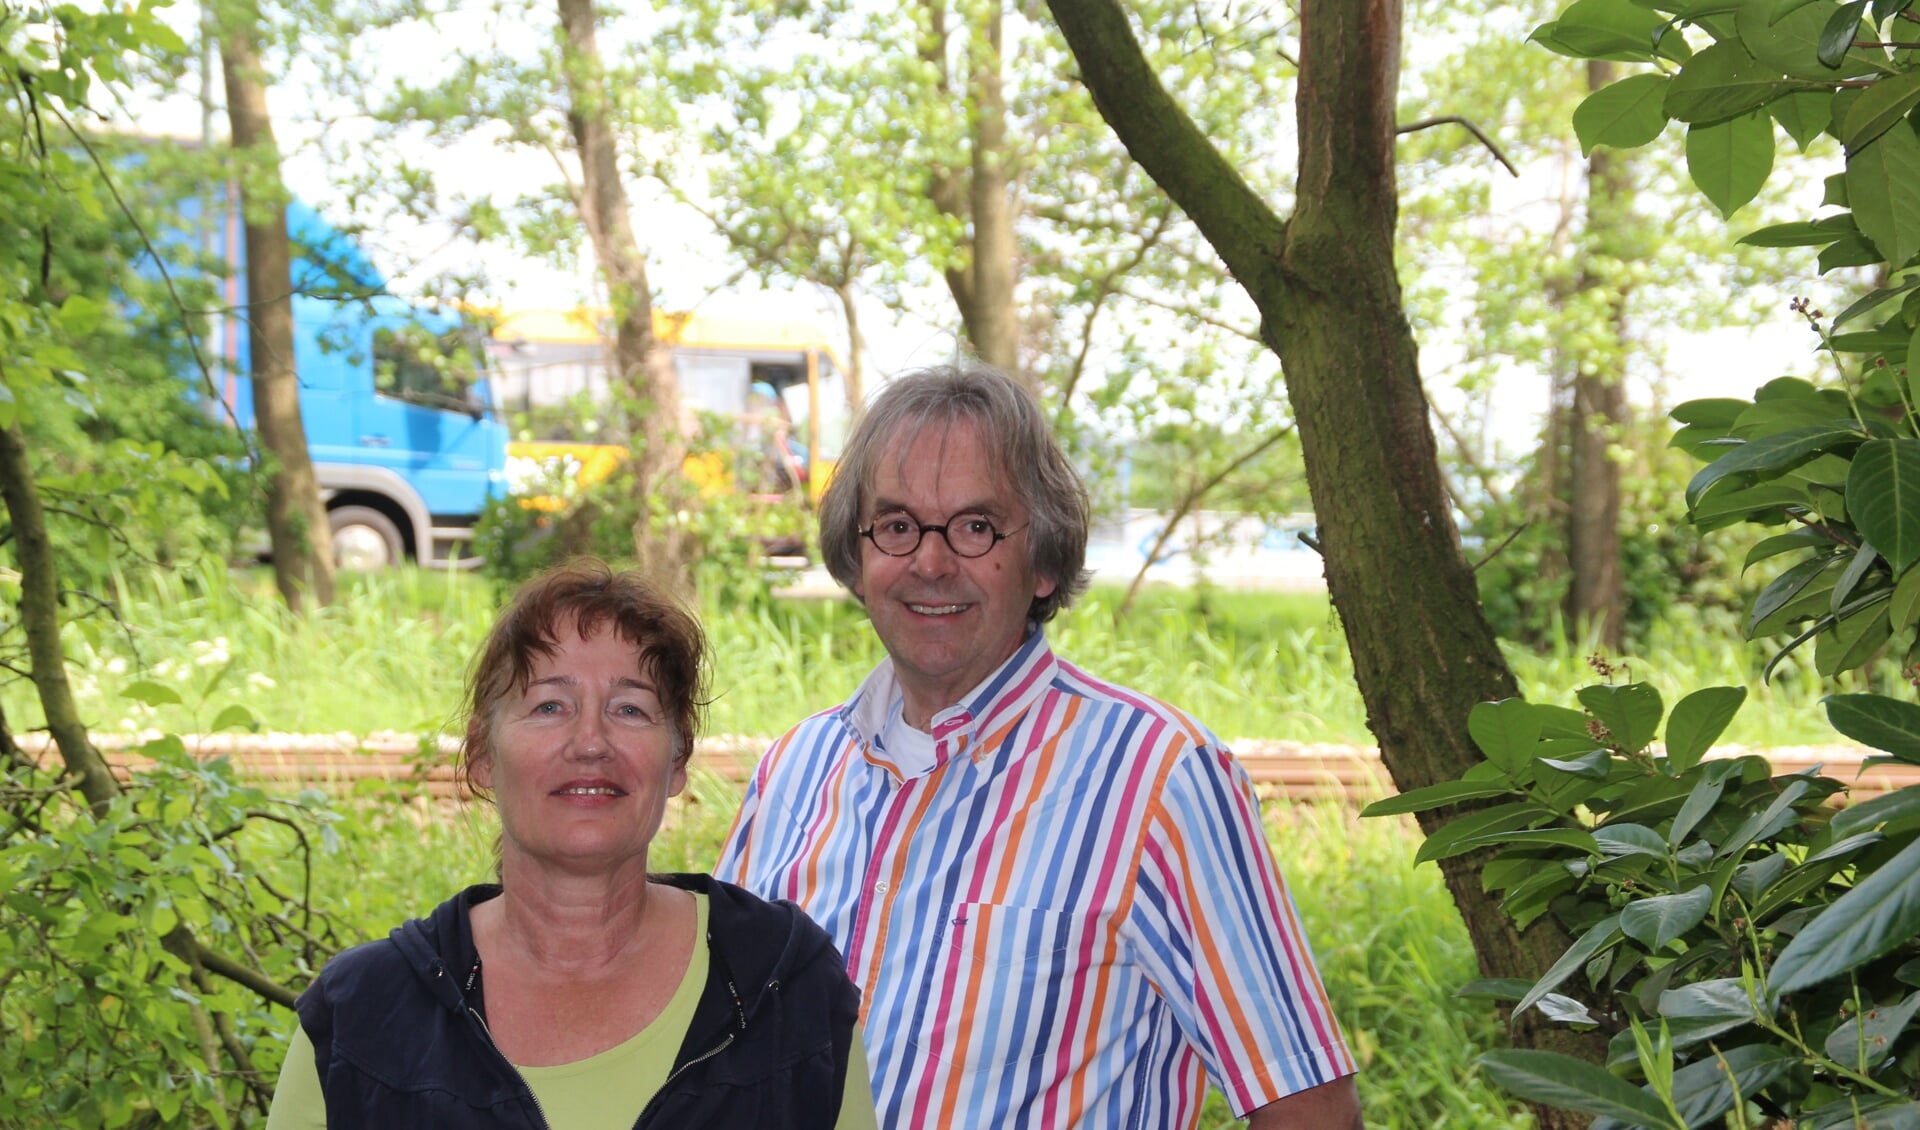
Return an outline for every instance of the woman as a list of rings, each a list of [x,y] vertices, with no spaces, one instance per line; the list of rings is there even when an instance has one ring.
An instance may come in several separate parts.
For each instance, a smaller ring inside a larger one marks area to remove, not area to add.
[[[555,1130],[659,1126],[872,1127],[872,1098],[856,1023],[858,996],[827,936],[790,903],[770,903],[703,875],[649,875],[646,856],[670,797],[682,791],[703,701],[707,644],[695,619],[639,576],[592,562],[561,566],[528,582],[494,625],[476,660],[468,686],[461,772],[477,794],[494,798],[501,824],[499,883],[470,887],[430,914],[332,959],[298,1001],[299,1024],[269,1117],[269,1127],[545,1127]]]

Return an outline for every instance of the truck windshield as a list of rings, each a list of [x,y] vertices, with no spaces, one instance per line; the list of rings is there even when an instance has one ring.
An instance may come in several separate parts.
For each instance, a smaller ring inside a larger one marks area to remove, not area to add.
[[[474,393],[474,382],[478,375],[468,337],[459,327],[439,334],[416,324],[396,328],[384,327],[375,331],[373,345],[375,388],[379,393],[431,408],[446,409],[479,415],[484,407]]]

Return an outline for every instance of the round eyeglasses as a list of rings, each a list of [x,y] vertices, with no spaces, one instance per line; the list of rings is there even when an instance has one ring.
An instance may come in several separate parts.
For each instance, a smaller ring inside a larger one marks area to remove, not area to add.
[[[922,524],[903,513],[878,516],[867,526],[857,531],[859,535],[870,540],[882,554],[897,557],[912,556],[927,533],[939,533],[955,556],[971,559],[985,556],[1000,542],[1023,531],[1026,527],[1006,532],[999,532],[990,520],[978,515],[964,515],[939,525]]]

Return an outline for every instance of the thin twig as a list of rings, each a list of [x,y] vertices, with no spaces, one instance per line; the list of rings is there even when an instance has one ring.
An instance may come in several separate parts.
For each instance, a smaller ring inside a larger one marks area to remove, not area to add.
[[[1518,177],[1517,169],[1495,142],[1472,121],[1457,115],[1444,115],[1428,118],[1396,127],[1395,135],[1403,135],[1445,124],[1459,125],[1467,130],[1489,150],[1511,175]]]

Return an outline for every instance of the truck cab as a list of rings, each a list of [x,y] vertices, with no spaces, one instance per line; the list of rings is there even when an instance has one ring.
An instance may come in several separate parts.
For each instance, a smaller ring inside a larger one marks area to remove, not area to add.
[[[506,492],[507,430],[495,415],[485,374],[483,337],[462,315],[421,307],[384,293],[384,281],[356,247],[304,205],[293,202],[288,217],[295,252],[293,308],[302,423],[334,537],[336,561],[342,568],[377,569],[407,559],[459,568],[479,563],[465,551],[486,501]],[[238,318],[226,318],[215,332],[226,362],[223,397],[242,427],[254,426],[247,336]],[[238,212],[231,213],[225,235],[233,270],[227,281],[232,309],[246,308]]]

